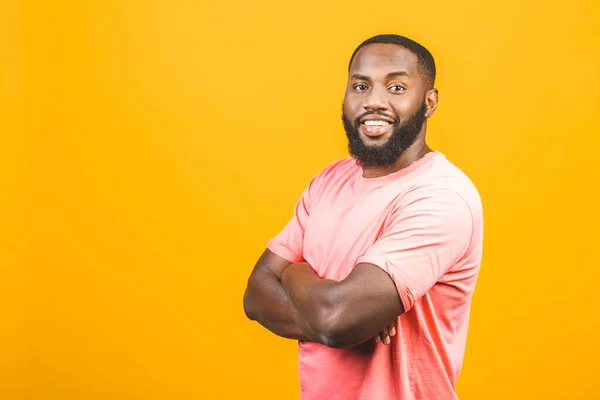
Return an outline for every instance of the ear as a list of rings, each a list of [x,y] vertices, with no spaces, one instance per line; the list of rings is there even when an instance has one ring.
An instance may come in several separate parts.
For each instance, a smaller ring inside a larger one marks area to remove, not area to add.
[[[438,100],[438,90],[435,88],[429,90],[426,94],[425,100],[426,104],[426,111],[425,116],[426,118],[430,118],[434,113],[437,108]]]

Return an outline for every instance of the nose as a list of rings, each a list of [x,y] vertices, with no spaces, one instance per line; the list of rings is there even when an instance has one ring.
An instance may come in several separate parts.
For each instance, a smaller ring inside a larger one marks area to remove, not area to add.
[[[385,96],[385,91],[383,91],[374,87],[368,93],[363,102],[363,108],[367,111],[375,112],[380,111],[384,111],[389,110],[390,106]]]

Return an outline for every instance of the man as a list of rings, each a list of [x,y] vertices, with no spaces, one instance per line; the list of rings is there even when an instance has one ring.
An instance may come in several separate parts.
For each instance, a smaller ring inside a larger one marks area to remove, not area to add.
[[[427,399],[456,399],[455,384],[463,361],[471,300],[481,262],[483,227],[481,200],[472,182],[440,152],[429,149],[425,139],[427,120],[436,111],[439,93],[434,87],[436,68],[430,52],[414,41],[397,35],[380,35],[364,41],[351,56],[342,117],[352,157],[334,162],[312,179],[296,206],[294,216],[281,233],[268,242],[267,248],[252,271],[244,297],[244,307],[248,317],[280,336],[299,340],[299,371],[302,399]]]

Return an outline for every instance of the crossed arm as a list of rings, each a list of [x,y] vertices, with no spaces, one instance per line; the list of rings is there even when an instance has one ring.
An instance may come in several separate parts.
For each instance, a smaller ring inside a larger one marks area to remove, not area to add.
[[[307,340],[338,348],[356,345],[374,337],[392,323],[404,310],[394,283],[388,274],[375,265],[365,263],[356,265],[347,278],[339,282],[319,278],[310,265],[303,263],[293,264],[266,249],[258,261],[248,281],[248,285],[244,297],[244,307],[246,315],[279,336],[301,340]]]

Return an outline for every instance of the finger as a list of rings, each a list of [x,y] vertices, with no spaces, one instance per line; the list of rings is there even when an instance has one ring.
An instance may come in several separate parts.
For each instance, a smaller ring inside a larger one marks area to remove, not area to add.
[[[392,325],[391,328],[388,328],[390,335],[391,336],[395,336],[396,332],[396,329],[394,325]]]
[[[382,343],[387,344],[389,344],[390,343],[389,332],[387,328],[387,327],[381,332],[380,336],[381,336]]]
[[[384,337],[384,335],[383,331],[379,333],[378,333],[375,338],[375,342],[378,343],[383,343]]]

